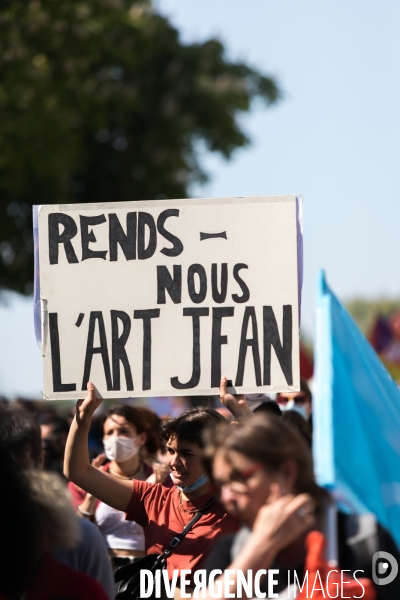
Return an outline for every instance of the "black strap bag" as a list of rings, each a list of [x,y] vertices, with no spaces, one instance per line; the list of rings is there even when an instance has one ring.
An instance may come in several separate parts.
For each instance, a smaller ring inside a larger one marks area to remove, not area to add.
[[[173,538],[166,549],[160,555],[154,554],[150,554],[136,560],[132,563],[121,567],[117,569],[114,575],[115,581],[120,583],[115,599],[118,600],[140,600],[140,571],[143,569],[150,570],[153,574],[158,570],[166,569],[166,560],[194,525],[215,501],[215,497],[211,497],[193,517],[180,533]]]

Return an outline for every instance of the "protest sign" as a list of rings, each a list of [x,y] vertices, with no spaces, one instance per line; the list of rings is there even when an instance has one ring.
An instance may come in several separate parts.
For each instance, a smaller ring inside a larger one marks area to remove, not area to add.
[[[106,398],[213,394],[217,392],[221,375],[226,375],[234,393],[299,390],[299,303],[301,284],[301,235],[299,219],[299,200],[294,196],[278,197],[175,200],[69,205],[37,206],[38,225],[41,320],[44,379],[43,396],[48,399],[82,398],[89,380],[94,382],[100,395]]]

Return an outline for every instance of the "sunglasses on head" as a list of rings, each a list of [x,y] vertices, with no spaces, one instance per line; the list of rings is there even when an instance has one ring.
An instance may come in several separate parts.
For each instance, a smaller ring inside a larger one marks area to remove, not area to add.
[[[300,405],[304,404],[307,400],[307,396],[304,394],[300,394],[293,397],[289,398],[288,397],[279,395],[276,399],[276,402],[279,404],[285,405],[291,400],[293,400],[295,404]]]

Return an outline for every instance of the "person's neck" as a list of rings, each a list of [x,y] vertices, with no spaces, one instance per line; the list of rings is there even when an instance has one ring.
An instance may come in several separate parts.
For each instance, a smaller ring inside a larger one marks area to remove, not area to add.
[[[183,500],[191,501],[207,493],[211,490],[211,482],[207,482],[204,484],[199,488],[191,492],[186,493],[182,490],[182,496]]]
[[[126,477],[133,476],[140,469],[141,463],[140,459],[139,454],[137,454],[127,461],[122,462],[118,462],[114,460],[110,462],[110,471],[115,474]]]

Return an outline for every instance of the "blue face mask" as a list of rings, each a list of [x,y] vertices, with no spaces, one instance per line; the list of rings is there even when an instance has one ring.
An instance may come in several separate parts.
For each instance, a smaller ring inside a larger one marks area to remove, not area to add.
[[[206,475],[203,474],[196,482],[187,486],[181,487],[177,485],[177,488],[185,493],[189,493],[198,489],[210,480],[209,479]],[[170,475],[172,479],[172,472]]]

